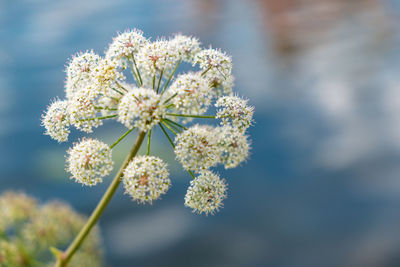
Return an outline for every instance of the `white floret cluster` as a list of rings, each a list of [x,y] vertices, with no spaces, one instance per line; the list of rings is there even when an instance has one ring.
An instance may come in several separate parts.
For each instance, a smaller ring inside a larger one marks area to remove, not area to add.
[[[193,209],[195,212],[209,214],[209,213],[213,214],[217,211],[223,206],[223,201],[226,197],[227,184],[224,179],[222,179],[217,175],[211,171],[207,170],[202,171],[198,177],[190,182],[190,185],[185,196],[185,205]]]
[[[196,124],[179,134],[175,139],[176,146],[174,151],[176,156],[178,160],[186,170],[195,171],[197,172],[215,166],[218,162],[219,149],[218,144],[218,140],[212,133],[214,132],[214,128],[210,126],[204,125],[200,125]]]
[[[55,100],[48,108],[46,114],[42,116],[42,124],[46,130],[45,134],[50,136],[59,142],[64,142],[68,140],[68,136],[70,132],[69,128],[69,123],[70,121],[68,117],[67,108],[67,101]]]
[[[171,101],[179,112],[183,114],[191,114],[200,115],[205,113],[210,105],[213,96],[213,92],[214,91],[210,90],[209,84],[206,78],[202,77],[201,73],[197,72],[197,73],[190,72],[190,73],[180,75],[176,79],[172,84],[167,92],[170,96],[174,96]]]
[[[129,164],[124,171],[123,181],[125,192],[131,196],[135,200],[142,203],[146,202],[150,203],[154,200],[158,199],[161,195],[167,192],[171,183],[168,170],[167,165],[162,159],[154,156],[136,156]]]
[[[96,139],[84,139],[75,145],[67,151],[67,171],[71,173],[71,178],[82,184],[91,186],[102,182],[102,177],[109,175],[113,168],[112,151],[108,145]]]
[[[148,44],[149,41],[143,36],[143,32],[139,30],[135,29],[133,30],[128,30],[119,34],[117,37],[113,38],[113,42],[111,43],[109,48],[106,53],[106,58],[113,60],[117,60],[116,61],[120,67],[126,67],[128,63],[128,60],[138,53],[139,49]]]
[[[218,109],[217,113],[217,117],[222,119],[221,125],[230,125],[239,130],[243,132],[249,127],[251,126],[254,109],[253,107],[247,105],[248,101],[241,98],[237,96],[223,96],[217,100],[215,105]]]
[[[215,49],[209,48],[210,49],[205,49],[196,54],[196,56],[194,60],[194,64],[198,64],[203,71],[203,76],[207,78],[212,86],[217,89],[216,92],[218,96],[224,94],[231,95],[234,84],[234,79],[231,74],[232,70],[232,62],[231,57],[220,51]]]
[[[111,155],[113,147],[133,130],[148,134],[147,156],[135,156],[123,171],[122,179],[127,193],[140,203],[151,202],[158,198],[168,190],[170,182],[167,165],[160,158],[150,155],[151,133],[157,125],[174,148],[176,158],[194,179],[191,183],[185,198],[185,205],[200,213],[212,213],[222,207],[222,201],[226,195],[226,182],[210,169],[222,164],[226,169],[236,167],[248,158],[250,146],[246,131],[253,123],[253,108],[245,100],[233,94],[234,78],[232,74],[232,58],[221,50],[210,48],[203,48],[197,38],[180,34],[167,38],[162,37],[152,41],[144,35],[142,31],[136,29],[123,31],[117,35],[106,50],[104,58],[93,51],[88,51],[74,55],[68,63],[66,68],[65,99],[54,101],[42,117],[42,123],[46,130],[46,134],[60,142],[66,142],[70,133],[70,126],[87,133],[102,125],[106,119],[115,121],[128,128],[127,132],[110,146],[96,139],[83,139],[68,150],[66,169],[76,181],[85,185],[95,185],[111,172],[113,165]],[[199,123],[212,121],[216,119],[220,121],[219,125]],[[212,105],[216,107],[216,114],[206,114],[210,109],[213,113]],[[186,72],[179,72],[190,66],[194,68]]]
[[[132,88],[123,96],[118,106],[118,121],[122,123],[128,128],[136,127],[141,130],[144,131],[150,130],[153,126],[159,123],[165,114],[165,110],[162,103],[160,101],[160,96],[153,89],[141,88]]]

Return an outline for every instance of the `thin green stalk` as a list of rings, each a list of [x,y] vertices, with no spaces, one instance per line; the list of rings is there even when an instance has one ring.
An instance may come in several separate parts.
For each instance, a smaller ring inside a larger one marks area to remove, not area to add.
[[[168,109],[174,106],[176,106],[172,103],[168,105],[164,108],[167,109]]]
[[[175,93],[164,102],[165,105],[167,103],[174,98],[176,96],[177,96],[178,93],[177,92]]]
[[[160,93],[161,94],[165,91],[169,84],[177,69],[181,62],[181,60],[179,60],[175,66],[175,67],[170,75],[168,79],[163,86],[163,87]]]
[[[61,254],[56,263],[56,267],[65,267],[71,259],[72,257],[81,245],[92,228],[96,223],[107,206],[116,191],[118,187],[121,182],[121,178],[123,171],[130,161],[137,153],[144,139],[146,132],[140,131],[135,143],[112,182],[105,193],[95,209],[92,213],[85,225],[65,252]]]
[[[99,119],[99,120],[103,119],[107,119],[116,117],[118,115],[116,114],[112,115],[104,116],[91,118],[78,120],[81,121],[88,121],[95,120]]]
[[[172,146],[174,149],[175,147],[175,146],[173,142],[169,136],[165,129],[162,125],[162,124],[159,123],[158,125],[159,125],[165,135]]]
[[[129,91],[118,82],[116,80],[115,82],[119,88],[120,88],[126,92],[127,92]]]
[[[103,107],[99,107],[95,106],[94,108],[98,110],[102,110],[117,111],[118,109],[117,108],[113,108]]]
[[[140,86],[140,82],[138,77],[132,64],[130,60],[128,60],[128,63],[134,79],[138,86]]]
[[[195,179],[195,176],[191,170],[188,170],[188,173],[193,177],[191,178]]]
[[[114,88],[111,88],[111,89],[120,94],[122,95],[124,94],[120,91]]]
[[[163,123],[165,127],[166,126],[171,132],[173,132],[176,136],[177,134],[168,124],[163,121],[162,120],[162,125]]]
[[[209,66],[208,68],[201,73],[201,76],[204,76],[212,67],[213,66]]]
[[[143,82],[139,71],[135,60],[134,57],[133,53],[132,55],[132,60],[134,64],[135,68],[137,74],[139,79],[140,85],[141,87],[143,84]]]
[[[147,146],[147,150],[146,155],[149,155],[150,153],[150,146],[151,140],[152,130],[150,129],[148,133]]]
[[[111,145],[110,146],[111,150],[113,148],[121,141],[131,132],[136,128],[134,127],[132,128],[127,131],[120,137]]]
[[[200,118],[211,118],[215,119],[217,117],[213,116],[202,115],[186,114],[182,114],[170,113],[166,113],[166,115],[172,116],[185,117]]]
[[[184,126],[183,126],[180,124],[167,118],[163,119],[167,121],[168,121],[168,122],[177,126],[183,129],[183,130],[187,130],[188,129]]]
[[[167,124],[174,129],[174,131],[178,132],[179,134],[182,130],[183,129],[176,127],[178,126],[176,126],[172,124],[166,120],[162,120],[164,121],[162,122]]]
[[[161,124],[159,124],[160,127],[170,143],[173,148],[175,148],[175,146],[168,134],[165,130]],[[195,178],[195,176],[191,170],[188,170],[188,172],[191,176],[194,180]]]
[[[159,81],[158,79],[157,91],[156,89],[157,93],[158,93],[160,86],[164,71],[164,69],[163,69],[160,74]]]

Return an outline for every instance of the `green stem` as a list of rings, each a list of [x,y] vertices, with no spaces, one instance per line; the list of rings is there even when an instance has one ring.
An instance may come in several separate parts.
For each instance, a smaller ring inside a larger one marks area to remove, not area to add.
[[[139,71],[135,60],[134,57],[134,55],[132,55],[132,60],[134,64],[137,75],[138,75],[140,85],[139,83],[139,85],[142,86],[143,84],[143,82]]]
[[[168,79],[163,86],[163,87],[160,94],[161,94],[165,91],[169,84],[177,69],[181,62],[181,60],[179,60],[175,66],[174,70],[173,70]]]
[[[195,179],[195,176],[191,170],[188,170],[188,173],[193,177],[191,178]]]
[[[167,118],[163,119],[167,121],[168,121],[168,122],[177,126],[183,129],[183,130],[187,130],[187,128],[178,123]]]
[[[117,117],[117,116],[115,113],[114,115],[110,115],[106,116],[97,117],[85,119],[78,120],[81,121],[89,121],[99,119],[99,120],[103,119],[107,119]]]
[[[128,58],[128,63],[134,79],[138,86],[140,86],[140,81],[131,62]],[[132,57],[133,59],[133,56]]]
[[[165,105],[167,103],[175,97],[176,97],[178,93],[174,93],[172,96],[167,99],[164,103]]]
[[[215,119],[217,117],[213,116],[200,115],[188,114],[182,114],[170,113],[166,113],[166,115],[172,116],[185,117],[200,118],[211,118]]]
[[[151,138],[152,130],[150,129],[148,133],[147,146],[147,150],[146,155],[149,155],[150,153],[150,148]]]
[[[179,133],[183,130],[182,129],[177,127],[177,126],[171,123],[164,119],[165,120],[162,120],[163,123],[168,125],[175,131]]]
[[[163,69],[160,74],[159,81],[158,79],[157,91],[156,89],[157,93],[158,93],[160,86],[164,71],[164,69]]]
[[[57,259],[56,267],[65,267],[71,259],[74,254],[78,249],[89,233],[92,228],[96,223],[107,206],[116,191],[118,187],[121,182],[121,177],[125,168],[133,157],[136,155],[144,139],[146,132],[141,131],[139,134],[134,145],[131,150],[129,154],[126,158],[111,184],[110,185],[100,201],[83,228],[81,229],[80,233],[76,236],[74,240],[64,253]]]
[[[127,92],[129,91],[118,82],[116,80],[115,82],[119,88],[120,88],[126,92]],[[122,95],[124,94],[122,93],[121,93]]]
[[[113,90],[118,93],[122,95],[124,95],[122,92],[114,88],[110,88]]]
[[[132,128],[127,131],[119,138],[111,145],[110,146],[111,150],[112,149],[121,141],[131,132],[136,128],[134,127]]]
[[[165,135],[169,141],[172,147],[175,148],[175,146],[168,134],[165,130],[161,124],[159,124],[160,127]],[[191,176],[194,180],[195,178],[195,176],[191,170],[188,170],[188,172]]]
[[[159,123],[158,125],[159,125],[165,135],[172,146],[174,149],[175,147],[175,146],[173,142],[169,136],[165,129],[162,125],[162,124]]]
[[[165,127],[166,126],[170,131],[176,135],[178,134],[168,125],[168,124],[163,121],[162,120],[162,125],[163,123]]]
[[[115,108],[101,107],[95,106],[94,108],[98,110],[103,110],[116,111],[119,109]]]
[[[204,76],[212,67],[213,66],[209,66],[208,68],[201,73],[201,76]]]

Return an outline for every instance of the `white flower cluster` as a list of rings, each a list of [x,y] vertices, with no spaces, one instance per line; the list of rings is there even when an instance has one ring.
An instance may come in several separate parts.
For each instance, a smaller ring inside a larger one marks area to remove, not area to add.
[[[157,157],[151,156],[136,156],[125,169],[124,172],[123,180],[125,191],[128,194],[135,200],[142,203],[148,202],[152,204],[152,201],[157,199],[168,191],[170,184],[169,173],[167,168],[167,164]]]
[[[222,201],[226,198],[227,185],[224,179],[222,179],[217,175],[209,170],[205,170],[200,173],[200,175],[190,182],[190,185],[185,196],[185,205],[191,208],[195,211],[199,213],[203,213],[207,214],[209,213],[214,214],[214,212],[220,210],[218,209],[222,207],[223,203]]]
[[[71,173],[71,178],[82,184],[91,186],[102,182],[102,177],[106,176],[113,170],[112,151],[108,145],[96,139],[85,139],[68,150],[67,163],[67,171]]]
[[[54,139],[60,142],[68,141],[67,140],[70,132],[69,128],[70,121],[68,117],[67,108],[67,101],[55,100],[49,107],[45,115],[42,116],[42,124],[46,129],[45,134],[50,135]]]
[[[145,88],[132,88],[123,96],[118,106],[118,121],[124,124],[128,128],[136,127],[143,131],[150,130],[154,125],[158,124],[165,113],[165,110],[162,103],[160,103],[160,96],[154,90]]]
[[[202,77],[201,73],[197,72],[198,73],[189,73],[178,76],[170,87],[167,92],[170,97],[174,96],[171,101],[179,112],[183,114],[191,114],[200,115],[205,113],[210,105],[213,94],[213,90],[210,90],[209,84],[206,78]]]
[[[176,136],[175,141],[176,145],[174,151],[177,158],[182,165],[186,170],[192,170],[197,172],[215,166],[218,162],[219,149],[218,146],[218,139],[213,135],[214,129],[212,126],[199,125],[196,124]]]
[[[92,75],[91,76],[92,71],[97,65],[102,58],[96,54],[92,51],[89,52],[79,53],[73,56],[71,60],[68,64],[66,71],[67,74],[65,86],[65,90],[67,99],[72,99],[75,93],[83,88],[87,87],[90,84]]]
[[[223,96],[218,99],[215,105],[218,108],[217,117],[222,119],[221,125],[231,125],[236,128],[243,132],[252,124],[252,120],[254,109],[253,107],[246,105],[248,101],[240,98],[236,96]]]
[[[135,29],[133,30],[129,30],[119,34],[117,37],[113,38],[113,42],[111,43],[109,48],[106,52],[106,58],[118,61],[119,66],[126,67],[127,63],[143,46],[148,44],[148,40],[143,36],[143,32],[139,30]]]
[[[199,40],[193,37],[178,34],[169,39],[161,38],[152,41],[144,36],[142,31],[134,29],[125,31],[114,37],[103,58],[92,51],[76,54],[68,63],[66,70],[65,100],[57,100],[49,106],[42,119],[42,123],[48,135],[60,142],[67,141],[71,124],[79,130],[90,133],[106,119],[113,119],[130,129],[111,146],[94,139],[85,139],[68,150],[66,169],[76,181],[86,185],[95,185],[111,172],[113,165],[111,154],[113,147],[135,128],[144,134],[148,132],[147,156],[135,156],[124,170],[123,181],[126,191],[135,201],[150,203],[168,190],[170,183],[167,166],[160,158],[149,156],[150,150],[151,130],[158,125],[174,148],[177,159],[194,178],[188,190],[184,203],[199,213],[212,213],[220,207],[226,194],[226,182],[209,169],[221,163],[226,168],[234,168],[247,159],[250,147],[246,130],[252,123],[253,109],[245,100],[233,95],[232,61],[230,56],[220,50],[209,48],[202,48]],[[183,126],[196,118],[213,119],[221,119],[221,125],[217,126],[195,124],[191,126]],[[181,64],[188,64],[196,69],[180,74]],[[213,103],[217,109],[216,115],[204,115]],[[124,75],[132,75],[135,84],[130,83]],[[171,135],[176,134],[174,142]]]
[[[231,74],[232,70],[232,64],[230,56],[226,55],[225,53],[215,49],[209,48],[202,51],[196,54],[194,61],[195,64],[199,64],[201,69],[203,70],[204,75],[209,81],[211,85],[217,89],[221,89],[216,91],[217,95],[224,94],[231,94],[234,84],[234,79]]]

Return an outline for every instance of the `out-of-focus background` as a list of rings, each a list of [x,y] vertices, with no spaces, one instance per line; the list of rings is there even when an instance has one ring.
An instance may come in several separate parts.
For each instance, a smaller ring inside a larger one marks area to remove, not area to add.
[[[101,54],[117,31],[135,27],[143,30],[146,36],[154,38],[179,32],[199,37],[204,46],[220,47],[233,56],[237,93],[249,98],[255,109],[255,127],[251,128],[252,154],[247,163],[236,169],[218,171],[229,182],[229,196],[222,211],[215,215],[206,217],[193,214],[182,203],[190,178],[175,162],[168,144],[157,138],[157,152],[171,164],[173,185],[168,194],[151,206],[142,206],[133,202],[119,190],[101,219],[107,266],[385,266],[400,266],[400,46],[399,1],[393,0],[225,0],[175,0],[155,1],[1,0],[0,5],[0,191],[11,189],[22,190],[44,201],[56,198],[68,201],[80,212],[89,214],[110,182],[111,177],[99,186],[88,188],[69,180],[64,168],[65,151],[72,143],[59,144],[43,134],[39,117],[53,97],[63,97],[64,66],[68,58],[76,52],[92,48]],[[124,127],[116,123],[108,123],[96,131],[96,136],[110,143],[124,131]],[[114,154],[115,161],[121,161],[135,137],[131,135]],[[75,131],[69,140],[76,140],[83,135]]]

